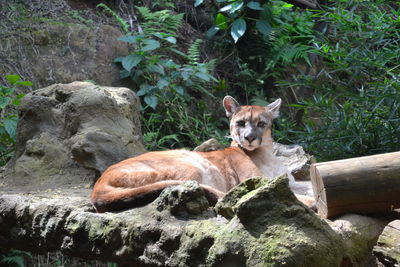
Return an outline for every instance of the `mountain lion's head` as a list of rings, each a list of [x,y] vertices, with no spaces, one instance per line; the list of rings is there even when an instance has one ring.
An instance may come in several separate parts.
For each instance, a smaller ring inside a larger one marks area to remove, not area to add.
[[[268,141],[271,141],[271,128],[273,120],[278,117],[281,103],[281,99],[278,99],[272,103],[265,107],[259,106],[240,106],[236,100],[230,96],[226,96],[223,100],[223,105],[226,111],[226,114],[230,120],[230,132],[234,143],[247,150],[252,151],[263,145]]]

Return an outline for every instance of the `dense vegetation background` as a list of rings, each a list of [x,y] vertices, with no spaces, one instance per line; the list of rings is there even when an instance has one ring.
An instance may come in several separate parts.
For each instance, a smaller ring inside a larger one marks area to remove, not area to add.
[[[148,149],[154,150],[196,146],[208,138],[214,137],[226,144],[228,124],[220,105],[222,97],[229,93],[242,103],[264,105],[276,98],[281,97],[285,103],[281,117],[275,124],[275,141],[289,144],[299,143],[319,160],[331,160],[400,150],[400,5],[395,1],[333,1],[299,7],[297,1],[243,1],[237,0],[197,1],[184,1],[186,10],[206,10],[206,16],[195,18],[182,11],[182,1],[159,0],[155,1],[116,1],[129,5],[130,9],[118,9],[118,3],[96,2],[96,11],[114,21],[125,34],[119,40],[130,45],[131,52],[114,60],[121,68],[120,77],[141,97],[142,105],[144,139]],[[31,85],[18,76],[3,74],[0,96],[1,119],[0,124],[0,152],[3,165],[12,155],[17,119],[15,109],[23,95],[18,88]],[[202,34],[194,37],[181,26],[189,20],[195,21]],[[82,20],[88,19],[84,13],[75,13]],[[6,15],[10,18],[17,10],[8,10]],[[24,9],[22,4],[14,8]]]

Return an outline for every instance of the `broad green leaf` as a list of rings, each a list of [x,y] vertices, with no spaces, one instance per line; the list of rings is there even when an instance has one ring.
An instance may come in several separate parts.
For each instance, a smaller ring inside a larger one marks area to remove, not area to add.
[[[122,65],[124,69],[130,72],[130,71],[142,61],[143,57],[139,55],[135,54],[131,54],[127,56],[122,60]]]
[[[220,28],[219,28],[215,26],[211,27],[206,33],[206,37],[209,39],[210,39],[218,32]]]
[[[221,13],[218,13],[215,20],[216,28],[224,30],[222,29],[224,29],[228,28],[227,17]]]
[[[16,99],[12,100],[11,104],[14,106],[19,106],[21,102],[21,100],[19,99]]]
[[[171,80],[179,79],[181,75],[181,72],[179,71],[172,71],[170,74]]]
[[[160,79],[157,83],[157,87],[161,89],[162,89],[168,86],[170,83],[169,81],[164,79]]]
[[[203,80],[208,82],[209,80],[210,82],[210,79],[209,75],[199,72],[195,74],[195,76]]]
[[[194,4],[195,7],[197,7],[203,3],[205,1],[203,0],[196,0]]]
[[[158,32],[154,33],[153,35],[161,39],[164,39],[165,35],[165,34]]]
[[[18,75],[14,74],[12,75],[7,75],[5,76],[7,81],[12,85],[13,85],[22,78]]]
[[[154,88],[155,87],[148,84],[141,84],[140,86],[140,90],[136,92],[136,95],[139,96],[143,96],[151,92],[152,88],[153,90]]]
[[[237,1],[239,2],[235,2],[232,4],[232,8],[228,11],[232,13],[233,13],[239,10],[243,7],[244,4],[243,1]]]
[[[5,87],[1,87],[0,93],[2,94],[0,95],[6,96],[12,94],[15,90],[15,88]]]
[[[231,31],[231,35],[234,40],[235,44],[237,42],[239,38],[243,36],[245,32],[247,27],[246,23],[244,19],[240,18],[240,19],[235,20],[233,24],[232,23]]]
[[[30,81],[18,81],[14,84],[18,85],[23,86],[31,86],[34,84]]]
[[[21,99],[27,95],[25,93],[21,93],[17,95],[16,94],[16,99]]]
[[[188,80],[190,76],[191,75],[187,72],[181,72],[181,75],[184,80]]]
[[[282,7],[287,8],[291,8],[295,5],[292,4],[286,3],[282,5]]]
[[[144,102],[148,105],[154,109],[155,109],[158,103],[158,98],[156,96],[152,95],[148,96],[145,96],[144,98]]]
[[[125,36],[118,38],[118,40],[132,44],[134,43],[138,43],[137,42],[140,37],[141,36],[133,35],[128,35],[130,36]]]
[[[271,34],[272,28],[270,24],[266,21],[264,20],[257,20],[256,23],[256,28],[259,29],[257,30],[263,34],[263,35],[268,36]]]
[[[175,86],[175,90],[178,94],[183,95],[184,95],[185,89],[181,86],[177,85],[179,86]]]
[[[149,72],[158,73],[162,75],[166,75],[165,74],[164,68],[160,65],[149,65],[148,64],[147,69]]]
[[[198,64],[198,70],[203,73],[208,74],[208,70],[205,64],[200,64],[202,63]]]
[[[165,59],[161,59],[159,62],[160,65],[166,68],[171,69],[176,68],[177,66],[177,65],[174,61],[170,59],[166,60]]]
[[[4,120],[4,127],[9,136],[14,140],[15,140],[16,136],[16,131],[18,120],[17,116],[14,115],[9,117]]]
[[[151,51],[156,49],[160,47],[160,42],[157,41],[152,39],[147,39],[149,40],[145,40],[142,42],[146,45],[141,48],[141,51]]]
[[[120,78],[122,79],[126,78],[130,76],[130,72],[124,69],[120,71]]]
[[[259,2],[251,1],[246,5],[251,9],[256,10],[263,10],[263,8],[261,7]]]
[[[3,109],[10,103],[11,99],[10,97],[0,97],[0,109]]]
[[[227,5],[223,7],[220,9],[219,8],[219,12],[224,12],[229,11],[234,7],[232,6],[234,5],[230,4],[228,5]]]
[[[176,44],[176,38],[174,37],[167,37],[165,40],[169,42],[169,43]]]
[[[182,70],[180,71],[192,72],[193,70],[193,68],[191,67],[185,67],[180,69]]]

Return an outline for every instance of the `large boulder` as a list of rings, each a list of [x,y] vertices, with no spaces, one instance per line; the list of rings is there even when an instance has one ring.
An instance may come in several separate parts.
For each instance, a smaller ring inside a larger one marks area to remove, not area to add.
[[[68,84],[56,84],[36,91],[27,95],[23,100],[19,108],[20,121],[17,130],[17,145],[15,155],[6,167],[4,184],[18,186],[21,190],[25,185],[29,189],[34,189],[91,183],[110,165],[127,158],[144,152],[139,117],[139,99],[132,91],[126,88],[101,87],[87,82],[75,82]]]
[[[0,31],[0,57],[1,61],[0,68],[0,74],[7,74],[18,73],[26,80],[34,81],[34,88],[41,88],[56,83],[68,83],[79,80],[92,80],[99,84],[110,86],[121,86],[119,69],[112,61],[117,57],[129,55],[129,49],[126,43],[116,40],[124,34],[120,27],[111,24],[115,23],[112,18],[108,19],[101,14],[100,9],[96,9],[93,1],[81,1],[59,0],[45,2],[36,0],[28,1],[12,0],[10,1],[0,1],[1,18]],[[91,2],[91,5],[86,3],[74,4],[74,2]]]
[[[339,266],[348,259],[340,238],[328,225],[305,206],[298,201],[288,187],[288,180],[284,177],[272,180],[252,178],[231,191],[218,205],[218,211],[225,216],[217,215],[208,203],[206,196],[197,183],[190,181],[165,191],[150,205],[121,212],[96,214],[86,198],[72,197],[64,190],[66,196],[48,197],[9,195],[0,196],[0,246],[4,246],[39,252],[43,252],[60,250],[65,254],[88,259],[98,259],[136,266],[311,266]],[[230,210],[227,215],[222,209]]]

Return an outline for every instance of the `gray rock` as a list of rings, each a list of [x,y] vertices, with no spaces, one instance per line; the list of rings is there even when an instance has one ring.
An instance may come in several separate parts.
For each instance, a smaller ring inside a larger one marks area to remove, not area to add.
[[[298,145],[285,145],[277,143],[273,143],[274,153],[283,164],[287,167],[289,171],[296,180],[304,181],[305,180],[310,180],[310,165],[315,162],[314,158],[306,153],[304,151],[302,147]]]
[[[158,211],[162,211],[167,210],[173,215],[199,214],[205,211],[209,208],[209,203],[203,190],[196,181],[187,181],[182,184],[174,187],[169,187],[162,191],[162,192],[155,202],[156,208]]]
[[[20,120],[17,130],[17,145],[14,157],[6,166],[4,183],[8,185],[25,186],[29,189],[53,187],[65,185],[73,185],[93,182],[97,176],[112,164],[145,151],[142,142],[139,117],[139,99],[131,90],[124,88],[101,87],[85,82],[75,82],[68,84],[56,84],[36,91],[27,95],[23,100],[19,108]]]
[[[216,139],[212,138],[204,142],[200,145],[193,149],[195,150],[192,151],[201,152],[206,152],[213,151],[221,149],[223,149],[223,147]]]
[[[398,219],[389,223],[384,229],[381,235],[380,235],[377,243],[373,250],[373,253],[384,266],[396,267],[400,266],[400,220]]]
[[[331,227],[341,236],[350,259],[354,266],[367,267],[372,267],[377,266],[375,259],[372,254],[372,248],[376,243],[380,234],[387,223],[387,219],[381,218],[375,218],[354,214],[348,214],[331,221],[327,220]]]
[[[118,213],[108,213],[96,214],[86,198],[67,196],[49,197],[5,195],[0,196],[0,245],[31,251],[40,252],[60,250],[63,254],[89,259],[96,259],[140,266],[312,266],[339,266],[346,257],[340,238],[327,224],[306,207],[296,200],[288,187],[287,179],[281,178],[265,181],[261,178],[255,178],[252,184],[260,186],[253,189],[251,183],[239,186],[236,200],[231,193],[229,202],[233,205],[231,217],[225,218],[212,212],[197,184],[192,182],[168,189],[152,204]],[[179,216],[172,216],[170,207],[177,209]],[[176,203],[191,203],[181,210]],[[194,210],[192,204],[199,201]]]
[[[41,88],[56,83],[68,83],[80,80],[92,80],[99,84],[110,86],[121,86],[121,81],[119,77],[120,69],[112,62],[115,58],[128,55],[129,51],[127,43],[116,40],[124,34],[118,27],[113,27],[114,21],[107,22],[101,15],[99,9],[86,7],[84,3],[76,10],[70,7],[73,1],[59,0],[46,2],[38,1],[13,1],[0,2],[0,10],[10,14],[3,13],[0,29],[2,37],[0,43],[0,57],[3,61],[0,65],[0,72],[8,74],[17,73],[21,75],[24,80],[34,81],[34,88]],[[27,13],[33,19],[25,18]],[[19,9],[16,13],[12,10]]]

